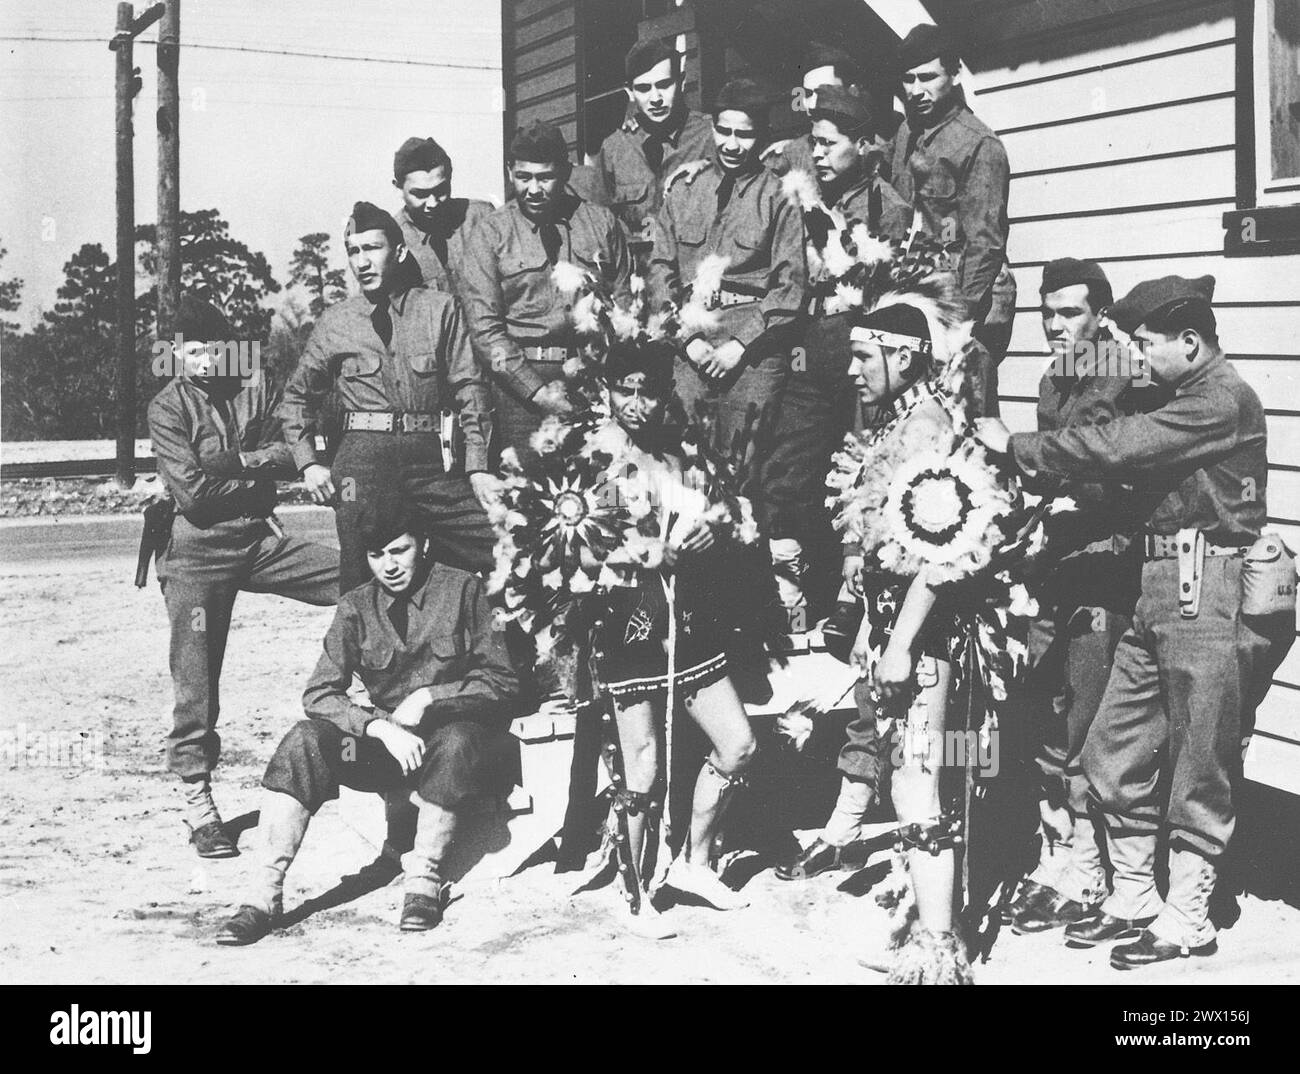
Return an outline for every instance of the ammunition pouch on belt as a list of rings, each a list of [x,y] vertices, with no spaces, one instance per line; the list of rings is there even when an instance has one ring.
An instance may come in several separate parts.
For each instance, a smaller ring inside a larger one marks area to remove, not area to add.
[[[1296,608],[1296,559],[1276,533],[1264,533],[1246,553],[1242,573],[1242,614],[1248,616],[1265,616],[1286,613],[1294,616]]]

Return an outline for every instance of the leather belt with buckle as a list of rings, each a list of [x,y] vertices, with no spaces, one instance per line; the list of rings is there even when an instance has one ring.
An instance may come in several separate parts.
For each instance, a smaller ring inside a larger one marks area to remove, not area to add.
[[[549,346],[526,346],[522,348],[525,358],[530,361],[549,362],[563,362],[577,353],[576,349],[564,346],[553,345]]]
[[[426,412],[369,412],[347,411],[344,418],[344,428],[348,431],[363,431],[393,433],[432,433],[438,431],[438,420],[436,415]]]
[[[1149,560],[1153,559],[1176,558],[1180,551],[1179,541],[1177,535],[1163,535],[1145,534],[1144,539],[1144,558]],[[1232,557],[1245,554],[1249,550],[1249,546],[1220,546],[1205,542],[1205,555],[1212,557]],[[1183,552],[1189,555],[1192,551],[1190,547]]]
[[[710,310],[719,308],[751,303],[759,301],[760,295],[744,293],[727,289],[725,286],[712,297],[707,307]]]

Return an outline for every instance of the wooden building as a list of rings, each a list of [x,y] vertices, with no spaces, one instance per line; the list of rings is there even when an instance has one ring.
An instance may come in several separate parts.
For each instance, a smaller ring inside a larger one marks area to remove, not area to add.
[[[1269,432],[1269,516],[1294,549],[1300,550],[1300,0],[925,0],[931,18],[956,30],[963,41],[971,107],[1004,138],[1012,168],[1009,254],[1020,288],[1012,346],[1001,372],[1003,411],[1014,429],[1031,429],[1037,381],[1048,356],[1036,307],[1042,266],[1056,256],[1088,257],[1103,263],[1119,295],[1143,278],[1170,273],[1216,276],[1215,306],[1224,347],[1266,406]],[[661,38],[684,55],[689,100],[698,108],[728,77],[743,72],[763,78],[772,90],[774,126],[793,132],[803,118],[789,106],[801,47],[813,40],[834,42],[857,54],[879,80],[891,80],[889,53],[903,31],[893,0],[502,0],[505,135],[533,117],[558,121],[581,161],[623,116],[621,57],[637,39]],[[1247,775],[1262,783],[1300,794],[1300,650],[1295,646],[1260,709],[1247,756]]]

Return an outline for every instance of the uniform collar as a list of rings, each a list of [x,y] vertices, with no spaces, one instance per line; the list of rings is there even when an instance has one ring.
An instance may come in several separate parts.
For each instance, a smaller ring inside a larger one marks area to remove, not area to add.
[[[935,132],[948,124],[960,113],[967,108],[967,104],[963,87],[958,86],[944,104],[942,111],[931,117],[927,122],[923,122],[919,117],[908,116],[908,121],[913,130],[917,132],[919,138],[929,139]]]
[[[647,138],[656,138],[676,148],[690,116],[689,110],[685,107],[677,109],[677,114],[670,116],[668,124],[656,127],[638,110],[635,117],[639,132]]]
[[[424,576],[414,588],[409,589],[401,594],[393,594],[388,590],[376,579],[375,583],[378,590],[380,605],[386,611],[391,608],[398,598],[406,599],[412,606],[420,609],[424,607],[430,587],[430,580],[436,568],[437,564],[430,562],[425,565]]]
[[[550,222],[557,224],[569,225],[573,216],[582,203],[582,199],[575,193],[567,189],[560,193],[557,208]],[[524,213],[518,199],[512,198],[509,205],[523,223],[535,233],[539,230],[539,223]]]

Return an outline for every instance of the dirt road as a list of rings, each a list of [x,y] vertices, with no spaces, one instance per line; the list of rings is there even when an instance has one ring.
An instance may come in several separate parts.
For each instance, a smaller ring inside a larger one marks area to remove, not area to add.
[[[79,540],[75,559],[0,553],[0,785],[0,977],[9,982],[722,982],[880,982],[857,958],[874,951],[883,921],[865,882],[876,874],[823,876],[803,885],[782,884],[766,869],[749,881],[750,909],[729,914],[680,906],[669,911],[682,936],[659,944],[623,935],[611,889],[570,898],[576,880],[541,865],[507,881],[464,884],[442,927],[430,934],[400,935],[395,928],[401,889],[395,885],[328,907],[338,880],[374,856],[375,847],[347,817],[364,801],[330,805],[318,817],[285,891],[288,907],[308,906],[304,919],[250,949],[226,950],[212,944],[213,932],[236,898],[252,857],[202,863],[186,845],[175,781],[164,771],[161,746],[171,704],[165,615],[156,583],[143,592],[130,586],[134,555],[108,542],[100,550]],[[237,606],[222,691],[224,755],[215,789],[228,820],[256,809],[260,773],[277,739],[298,716],[300,694],[331,613],[274,598],[246,595]],[[1103,954],[1068,951],[1057,937],[1021,938],[1004,933],[976,975],[979,982],[1300,982],[1300,911],[1285,903],[1246,896],[1236,926],[1222,933],[1220,955],[1129,976],[1109,969]]]

